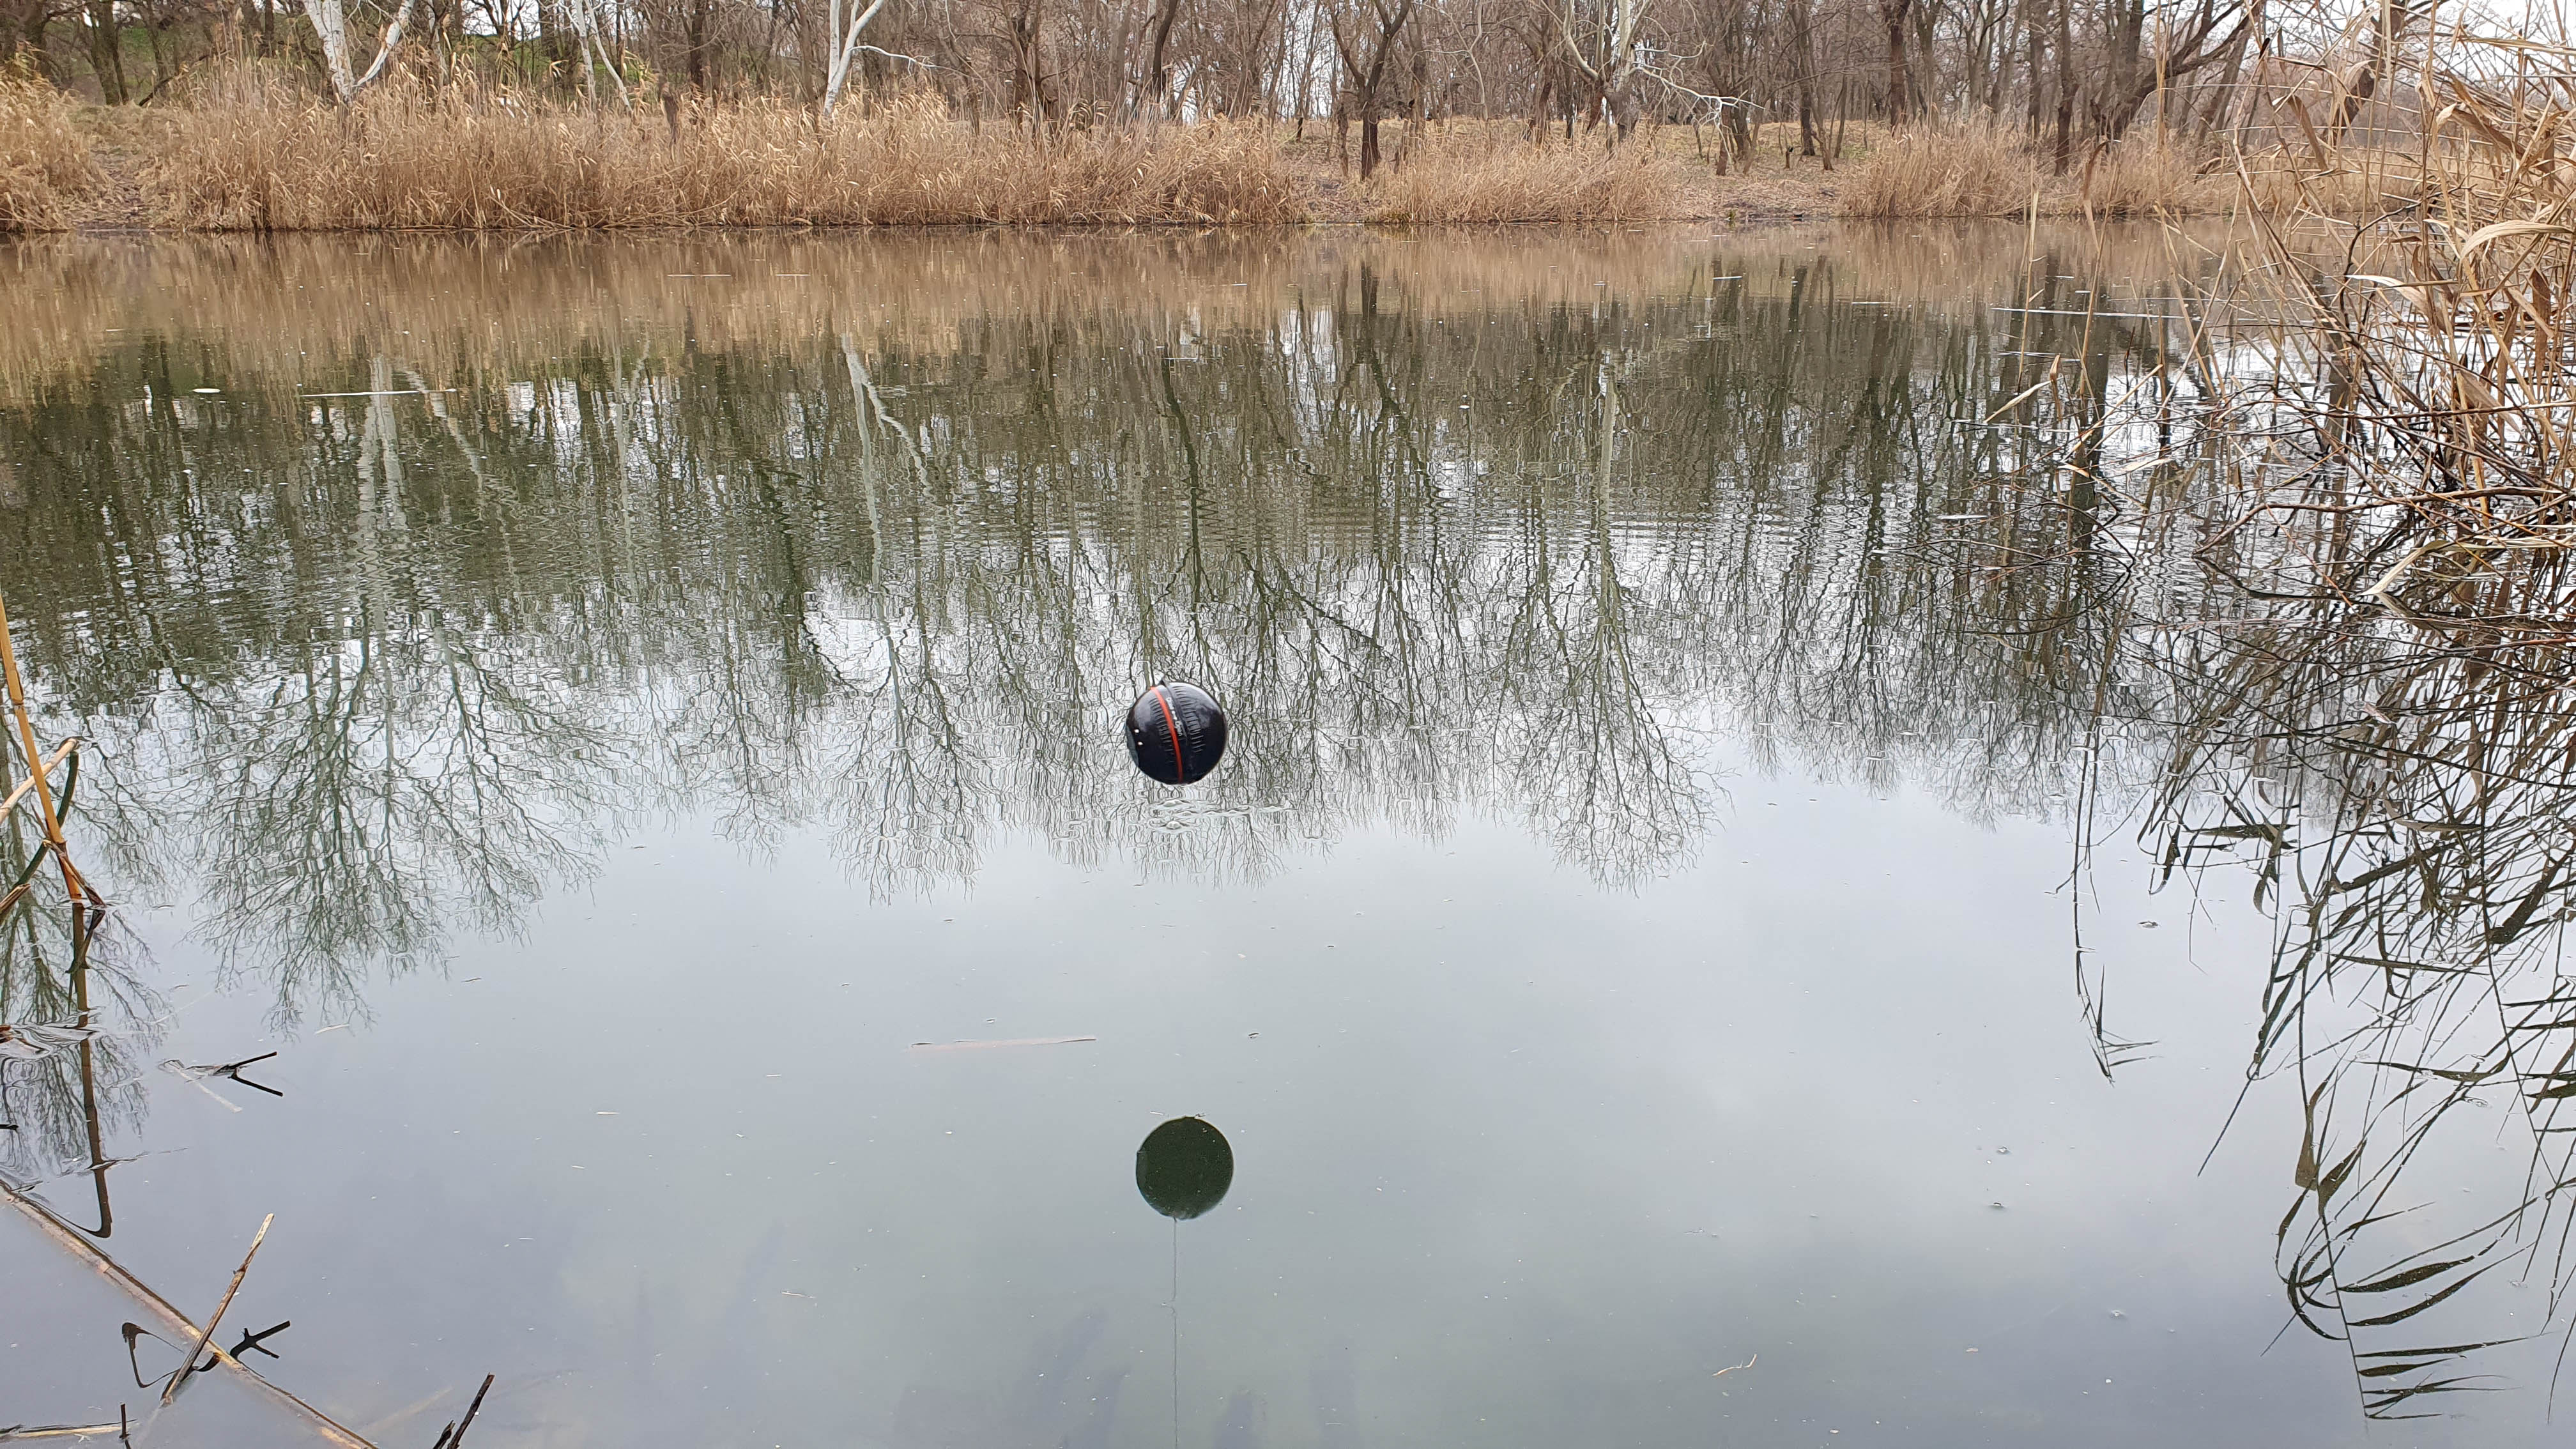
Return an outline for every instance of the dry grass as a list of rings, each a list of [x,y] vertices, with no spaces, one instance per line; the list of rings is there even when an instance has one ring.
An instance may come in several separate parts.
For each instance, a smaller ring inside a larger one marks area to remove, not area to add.
[[[70,98],[22,70],[0,68],[0,233],[60,230],[71,225],[73,203],[96,176],[89,146],[74,124],[75,107]]]
[[[192,107],[142,175],[148,205],[160,224],[199,230],[542,230],[808,225],[871,226],[957,223],[1256,224],[1302,220],[1308,205],[1264,131],[1212,123],[1154,131],[1070,133],[1041,142],[1016,130],[973,131],[950,118],[936,97],[917,96],[819,125],[809,111],[767,101],[699,109],[685,117],[676,139],[657,118],[525,104],[506,97],[474,106],[397,89],[349,111],[252,92],[212,97]]]
[[[1976,125],[1937,125],[1890,136],[1852,166],[1840,199],[1845,215],[1892,217],[1958,217],[2024,215],[2035,206],[2041,214],[2119,218],[2206,215],[2230,210],[2238,194],[2233,179],[2213,164],[2210,155],[2142,131],[2094,153],[2062,178],[2015,131]]]
[[[1638,144],[1609,156],[1596,146],[1565,143],[1542,147],[1515,142],[1433,140],[1399,170],[1377,177],[1362,196],[1364,219],[1387,224],[1477,224],[1481,223],[1669,220],[1708,215],[1708,199],[1700,194],[1688,165]]]
[[[2565,219],[2576,169],[2560,158],[2576,109],[2556,81],[2576,49],[2451,36],[2436,53],[2427,87],[2445,103],[2415,151],[2332,152],[2318,145],[2262,183],[2275,193],[2234,275],[2245,280],[2209,302],[2272,325],[2240,333],[2223,361],[2235,448],[2226,456],[2238,517],[2221,536],[2241,557],[2233,567],[2290,597],[2315,598],[2401,621],[2428,649],[2472,652],[2487,666],[2561,678],[2576,623],[2576,359],[2567,337],[2576,278],[2576,228]],[[2332,219],[2359,198],[2362,224]]]
[[[542,231],[953,224],[1270,225],[1317,221],[1434,224],[1630,222],[1767,215],[1950,218],[2045,215],[2108,217],[2199,215],[2244,209],[2368,216],[2421,192],[2412,156],[2357,147],[2331,151],[2295,137],[2245,161],[2244,181],[2210,155],[2136,135],[2057,178],[2010,128],[1934,124],[1898,134],[1860,125],[1840,172],[1783,150],[1787,127],[1770,127],[1725,175],[1716,171],[1711,136],[1676,126],[1642,128],[1613,154],[1598,133],[1532,146],[1520,121],[1442,120],[1416,136],[1389,125],[1390,169],[1358,187],[1324,129],[1218,123],[1077,131],[1038,138],[1012,127],[971,128],[929,94],[910,95],[819,123],[809,108],[762,99],[691,106],[674,136],[659,112],[543,103],[505,92],[430,91],[397,83],[347,111],[300,92],[289,78],[245,67],[193,76],[167,107],[87,109],[24,77],[0,81],[0,231],[119,225],[202,231]]]
[[[2149,134],[2137,134],[2098,153],[2076,178],[2075,209],[2092,216],[2139,217],[2209,214],[2228,210],[2235,198],[2233,179],[2213,166],[2207,153]]]
[[[2243,174],[2227,177],[2258,211],[2275,216],[2310,215],[2337,218],[2369,218],[2407,207],[2429,194],[2420,154],[2382,147],[2347,146],[2330,149],[2305,143],[2302,137],[2290,147],[2243,156]]]
[[[1839,199],[1845,215],[1880,217],[1948,217],[2016,215],[2027,211],[2046,182],[2045,170],[2014,134],[1975,126],[1928,125],[1887,137],[1867,155],[1850,165]]]

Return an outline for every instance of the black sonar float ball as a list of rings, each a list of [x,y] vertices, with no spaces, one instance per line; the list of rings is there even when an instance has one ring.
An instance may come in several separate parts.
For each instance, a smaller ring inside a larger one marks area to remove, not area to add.
[[[1216,1127],[1199,1117],[1184,1117],[1165,1122],[1152,1131],[1137,1150],[1136,1179],[1141,1194],[1154,1211],[1178,1221],[1197,1217],[1216,1207],[1230,1188],[1235,1163],[1229,1144]]]
[[[1135,701],[1126,718],[1127,743],[1133,760],[1143,773],[1162,784],[1185,785],[1206,777],[1221,760],[1227,741],[1227,721],[1223,711],[1208,693],[1189,683],[1167,682],[1153,686]]]

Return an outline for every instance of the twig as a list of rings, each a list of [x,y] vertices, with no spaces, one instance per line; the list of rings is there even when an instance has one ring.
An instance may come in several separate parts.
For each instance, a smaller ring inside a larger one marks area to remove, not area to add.
[[[488,1373],[474,1396],[462,1420],[458,1423],[453,1437],[447,1440],[447,1449],[460,1449],[465,1435],[477,1415],[487,1393],[495,1379],[495,1375]]]
[[[36,779],[32,773],[27,779],[22,781],[0,804],[0,817],[4,817],[18,805],[35,787]],[[67,738],[44,763],[44,768],[49,771],[56,766],[80,744],[79,737]]]
[[[278,1354],[264,1346],[264,1341],[293,1326],[290,1320],[281,1322],[269,1328],[254,1333],[246,1331],[230,1352],[237,1360],[245,1351],[256,1351],[273,1358],[279,1358]]]
[[[216,1308],[200,1332],[196,1345],[188,1352],[179,1370],[171,1376],[162,1393],[161,1402],[165,1406],[172,1402],[181,1385],[196,1372],[198,1358],[208,1347],[219,1323],[246,1277],[248,1270],[273,1220],[273,1214],[268,1214],[263,1222]]]
[[[0,1198],[19,1210],[42,1231],[149,1310],[166,1327],[179,1334],[194,1335],[200,1330],[178,1309],[139,1280],[41,1202],[0,1179]],[[239,1372],[255,1389],[307,1419],[325,1439],[346,1449],[377,1449],[373,1443],[257,1373],[223,1349],[211,1349],[217,1361]]]
[[[27,705],[24,685],[9,633],[5,604],[0,602],[0,683],[4,681],[24,758],[28,764],[45,831],[46,843],[52,847],[70,899],[77,904],[89,899],[80,873],[72,863],[63,841],[60,822]]]

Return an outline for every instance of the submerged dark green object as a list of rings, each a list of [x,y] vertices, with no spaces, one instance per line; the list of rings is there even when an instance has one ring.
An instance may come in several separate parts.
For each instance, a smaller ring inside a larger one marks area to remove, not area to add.
[[[1140,1193],[1154,1210],[1177,1221],[1198,1217],[1217,1206],[1229,1190],[1235,1164],[1228,1141],[1213,1125],[1195,1116],[1168,1120],[1149,1134],[1137,1151],[1136,1178]]]

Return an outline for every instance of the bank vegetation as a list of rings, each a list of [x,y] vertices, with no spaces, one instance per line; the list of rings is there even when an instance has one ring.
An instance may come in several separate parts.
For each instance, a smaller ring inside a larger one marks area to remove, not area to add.
[[[2536,10],[2488,19],[2379,0],[1289,0],[328,0],[0,0],[0,228],[118,226],[216,230],[545,229],[773,225],[1618,221],[1768,215],[2188,215],[2314,203],[2354,215],[2416,200],[2445,152],[2485,140],[2442,121],[2464,49],[2542,39]]]

